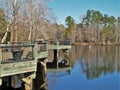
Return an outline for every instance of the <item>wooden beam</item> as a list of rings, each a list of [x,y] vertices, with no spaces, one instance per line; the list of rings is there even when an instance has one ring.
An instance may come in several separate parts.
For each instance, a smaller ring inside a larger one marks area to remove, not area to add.
[[[47,45],[47,49],[49,50],[53,49],[51,50],[56,49],[71,49],[71,46],[69,45]]]
[[[0,70],[1,68],[1,77],[12,75],[24,73],[35,71],[37,70],[37,61],[34,60],[32,61],[27,60],[29,61],[20,62],[10,63],[2,64]]]
[[[55,65],[56,63],[56,68],[58,68],[58,50],[56,49],[54,49],[54,60],[53,61]]]
[[[2,78],[0,78],[0,87],[2,84]]]

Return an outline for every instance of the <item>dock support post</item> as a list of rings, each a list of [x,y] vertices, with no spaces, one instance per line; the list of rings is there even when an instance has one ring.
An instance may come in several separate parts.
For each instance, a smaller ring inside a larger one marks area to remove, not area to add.
[[[46,62],[45,61],[41,62],[43,61],[39,62],[41,63],[42,71],[42,75],[44,83],[46,80],[46,72],[47,74],[46,66]]]
[[[0,87],[2,84],[2,78],[0,78]]]
[[[46,61],[45,60],[47,59],[43,59],[39,61],[38,62],[36,76],[35,81],[34,79],[35,90],[40,90],[44,88],[46,88]]]
[[[53,62],[55,63],[55,67],[58,68],[58,50],[56,48],[54,51],[54,61]]]
[[[9,80],[9,84],[11,81],[11,85],[13,88],[17,88],[18,78],[18,76],[17,75],[13,75],[13,76],[10,77],[12,78],[8,77],[12,80]]]
[[[25,77],[27,78],[23,78],[22,80],[24,83],[25,90],[32,90],[33,88],[33,79],[30,77]]]
[[[25,80],[25,85],[24,83],[25,87],[25,90],[32,90],[33,88],[33,80],[30,78],[25,79],[27,80],[23,79]]]
[[[65,60],[68,62],[65,64],[70,66],[70,50],[68,49],[63,49],[64,55]]]
[[[34,73],[27,76],[25,75],[27,77],[25,77],[21,79],[24,83],[25,90],[33,90],[34,86],[33,88],[33,80],[36,76],[35,71]]]

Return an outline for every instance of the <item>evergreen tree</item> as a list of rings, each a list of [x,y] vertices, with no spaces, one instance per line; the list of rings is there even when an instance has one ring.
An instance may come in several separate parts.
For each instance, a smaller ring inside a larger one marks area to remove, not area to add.
[[[73,18],[70,16],[68,16],[68,18],[67,16],[65,20],[67,27],[64,32],[64,36],[66,39],[70,39],[71,34],[72,36],[72,32],[74,29],[75,23]]]

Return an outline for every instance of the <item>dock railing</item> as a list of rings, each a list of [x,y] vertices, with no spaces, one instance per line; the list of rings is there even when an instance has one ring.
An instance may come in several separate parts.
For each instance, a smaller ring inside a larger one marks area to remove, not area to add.
[[[48,40],[48,44],[57,45],[70,45],[71,44],[70,40]]]
[[[38,49],[37,47],[38,52],[43,52],[47,51],[47,47],[46,44],[39,44],[37,45]]]
[[[14,62],[19,61],[30,60],[34,60],[34,49],[35,45],[17,45],[13,46],[9,45],[11,46],[0,46],[0,62],[3,63]]]
[[[32,45],[20,45],[10,46],[12,45],[6,46],[0,46],[0,78],[7,76],[9,76],[19,74],[31,72],[35,72],[37,69],[36,65],[37,67],[37,44],[32,44],[34,45],[30,44]]]

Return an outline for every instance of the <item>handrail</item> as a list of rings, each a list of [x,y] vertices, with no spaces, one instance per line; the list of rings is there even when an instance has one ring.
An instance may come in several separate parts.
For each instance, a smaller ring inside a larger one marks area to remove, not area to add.
[[[16,45],[12,46],[14,45],[4,46],[0,46],[0,48],[10,48],[23,47],[34,47],[35,45],[36,44],[33,44],[29,45]]]
[[[7,46],[0,46],[0,61],[3,63],[13,61],[11,62],[15,61],[14,62],[18,60],[20,61],[23,60],[21,61],[28,60],[34,60],[35,56],[34,57],[34,52],[35,48],[34,50],[35,46],[36,48],[35,44],[30,44],[32,45],[19,45],[11,46],[13,45]]]

